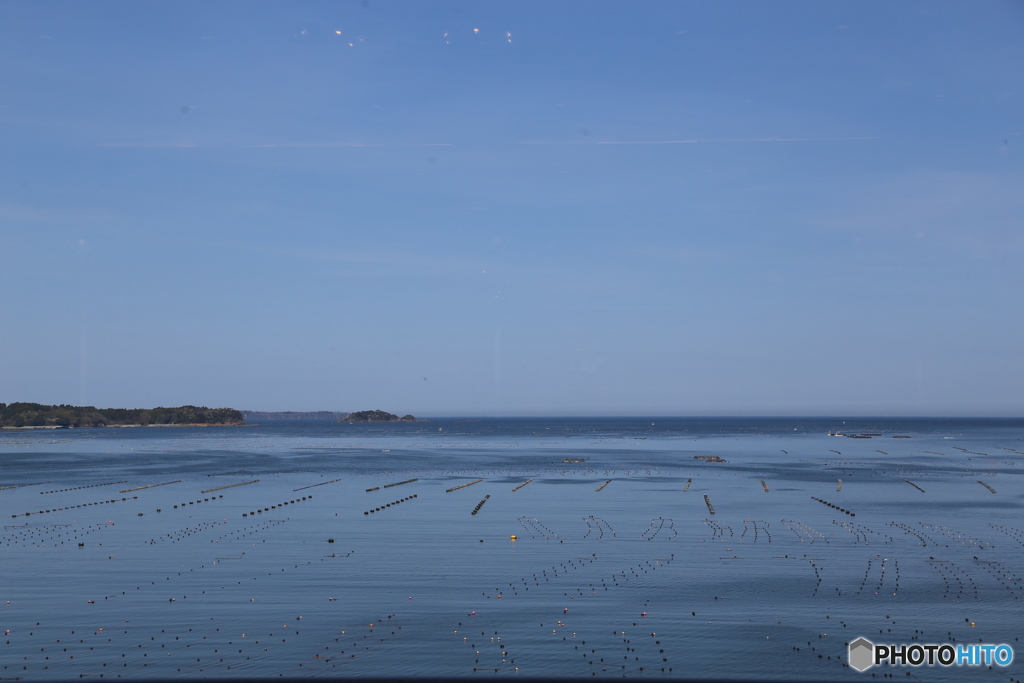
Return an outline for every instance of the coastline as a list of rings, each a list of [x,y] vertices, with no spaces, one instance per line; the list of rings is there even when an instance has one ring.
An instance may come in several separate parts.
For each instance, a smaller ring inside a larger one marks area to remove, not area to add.
[[[97,427],[67,427],[56,425],[22,426],[23,427],[6,427],[0,426],[0,431],[51,430],[67,430],[90,429],[115,428],[136,428],[159,427],[235,427],[258,426],[255,424],[243,423],[159,423],[155,424],[140,425],[138,424],[125,424],[105,425]]]

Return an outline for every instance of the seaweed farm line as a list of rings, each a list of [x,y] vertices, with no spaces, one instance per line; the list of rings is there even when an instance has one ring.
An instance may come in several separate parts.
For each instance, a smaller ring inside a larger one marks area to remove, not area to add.
[[[374,424],[271,422],[244,429],[220,428],[63,430],[60,443],[39,432],[0,432],[0,518],[1,680],[228,678],[535,677],[868,680],[846,665],[846,644],[859,637],[886,643],[1006,643],[1016,648],[1017,660],[1007,668],[879,667],[876,678],[949,681],[1024,680],[1021,607],[1024,577],[1024,420],[974,420],[672,419],[666,418],[494,419]]]

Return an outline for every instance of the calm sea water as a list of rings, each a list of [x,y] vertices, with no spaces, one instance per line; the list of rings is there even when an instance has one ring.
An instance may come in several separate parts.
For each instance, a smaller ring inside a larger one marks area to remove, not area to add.
[[[0,605],[4,634],[0,644],[0,679],[406,676],[524,676],[863,680],[871,676],[845,667],[846,643],[861,635],[877,642],[1008,643],[1020,650],[1024,580],[1024,420],[600,419],[441,420],[383,425],[294,422],[230,428],[154,428],[0,433]],[[1020,661],[1006,668],[875,668],[900,679],[1009,681],[1024,678]],[[877,434],[869,439],[828,436],[828,431]]]

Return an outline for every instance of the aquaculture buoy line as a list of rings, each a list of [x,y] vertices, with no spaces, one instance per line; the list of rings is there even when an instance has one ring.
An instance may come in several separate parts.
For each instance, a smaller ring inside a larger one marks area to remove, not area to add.
[[[117,499],[113,499],[64,507],[62,507],[51,509],[40,510],[37,512],[27,512],[20,514],[11,514],[12,518],[15,518],[23,516],[30,516],[33,514],[41,514],[53,512],[57,512],[65,510],[69,510],[97,505],[107,504],[137,499],[139,497],[135,496],[131,499],[125,498]]]
[[[534,478],[530,478],[516,486],[512,489],[513,492],[517,491],[525,486],[531,482],[534,481]]]
[[[1000,525],[989,523],[988,525],[992,528],[997,530],[1009,536],[1018,542],[1019,544],[1024,545],[1024,531],[1004,525]]]
[[[127,481],[117,481],[115,482],[102,483],[100,484],[86,485],[68,488],[46,491],[40,491],[39,495],[71,491],[89,488],[127,483]]]
[[[812,499],[833,508],[850,516],[855,516],[855,514],[847,510],[829,502],[819,498],[811,496]]]
[[[692,482],[692,478],[688,478],[688,479],[683,489],[683,492],[689,491],[688,490]]]
[[[195,501],[182,502],[180,505],[183,509],[186,505],[193,504],[200,504],[203,502],[209,502],[212,498],[207,498],[203,499],[198,499]],[[217,500],[218,497],[223,498],[223,494],[213,497],[212,500]],[[173,506],[176,510],[180,506],[176,504]],[[158,512],[162,511],[159,508],[157,511]]]
[[[836,489],[837,492],[841,491],[843,484],[843,480],[840,478],[838,481]]]
[[[715,511],[708,495],[704,493],[704,499],[708,510],[710,514],[714,515]]]
[[[168,485],[177,483],[181,483],[181,479],[173,481],[131,488],[119,491],[123,493],[146,489],[156,487]]]
[[[674,527],[674,521],[670,518],[657,517],[652,519],[648,528],[641,534],[640,538],[644,540],[653,540],[662,530],[667,530],[672,532],[671,537],[678,536],[678,532]]]
[[[558,535],[542,524],[535,518],[530,518],[522,515],[518,520],[530,536],[534,538],[534,532],[538,533],[546,539],[553,538],[558,538]]]
[[[588,527],[587,535],[585,534],[584,539],[589,538],[596,530],[595,540],[600,540],[604,535],[606,529],[611,532],[612,538],[617,538],[615,530],[604,520],[591,515],[583,518]]]
[[[902,480],[909,484],[923,493],[925,490],[916,484],[906,479]]]
[[[201,491],[201,493],[208,493],[219,490],[241,486],[252,484],[260,482],[258,479],[254,480],[227,485],[213,488]]]
[[[888,539],[882,543],[889,543],[894,541],[893,537],[883,533],[874,531],[861,525],[851,522],[837,522],[833,520],[833,524],[842,527],[846,529],[855,535],[857,543],[862,542],[866,545],[870,544],[867,535],[869,533]]]
[[[482,482],[484,478],[481,478],[474,481],[466,483],[445,490],[446,494],[447,493],[473,485]]]
[[[282,507],[286,505],[299,503],[307,500],[307,499],[311,500],[313,496],[311,495],[301,497],[301,499],[294,499],[289,501],[285,501],[280,503],[252,511],[248,513],[242,513],[243,518],[249,515],[260,514],[265,511]]]
[[[488,494],[476,505],[474,509],[471,513],[471,515],[476,515],[482,507],[487,501],[490,497],[490,494]]]
[[[108,524],[94,524],[73,528],[77,522],[70,524],[62,524],[42,525],[37,527],[17,526],[12,528],[25,530],[13,534],[0,537],[0,542],[7,546],[30,543],[38,547],[46,547],[45,541],[53,541],[53,547],[66,542],[60,539],[66,535],[62,531],[53,535],[56,529],[66,530],[67,536],[65,540],[71,542],[90,533],[99,529],[108,528]],[[83,542],[78,542],[79,547],[84,546]],[[43,537],[47,532],[52,535]],[[13,527],[5,527],[5,530]]]
[[[368,515],[376,512],[381,511],[389,507],[394,506],[412,499],[418,497],[417,493],[413,495],[385,504],[373,509],[368,510],[363,512],[364,515]]]
[[[769,488],[766,483],[764,479],[760,479],[760,482],[764,491],[769,493]]]
[[[766,536],[769,543],[771,542],[771,536],[767,529],[771,526],[767,521],[759,520],[747,519],[743,521],[744,526],[744,530],[740,538],[741,542],[745,538],[749,530],[753,530],[754,542],[758,541],[759,537],[762,533]]]
[[[977,482],[989,490],[992,494],[996,494],[996,490],[993,487],[986,483],[980,480],[977,480]]]
[[[793,531],[800,541],[804,543],[805,539],[801,536],[801,532],[807,537],[806,540],[810,543],[816,542],[812,534],[817,534],[826,544],[829,543],[828,539],[822,534],[806,524],[798,521],[781,519],[780,522],[788,528]]]
[[[595,489],[596,493],[600,491],[613,481],[611,480],[607,480]]]
[[[342,478],[332,480],[328,481],[293,489],[293,492],[301,491],[306,489],[338,482],[342,480]]]

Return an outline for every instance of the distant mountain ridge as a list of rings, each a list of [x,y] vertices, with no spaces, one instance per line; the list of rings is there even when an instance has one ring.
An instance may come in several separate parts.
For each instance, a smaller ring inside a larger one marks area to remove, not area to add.
[[[313,411],[309,412],[297,411],[242,411],[245,421],[256,420],[263,420],[267,421],[278,420],[310,420],[337,421],[345,418],[350,413],[335,411]]]

